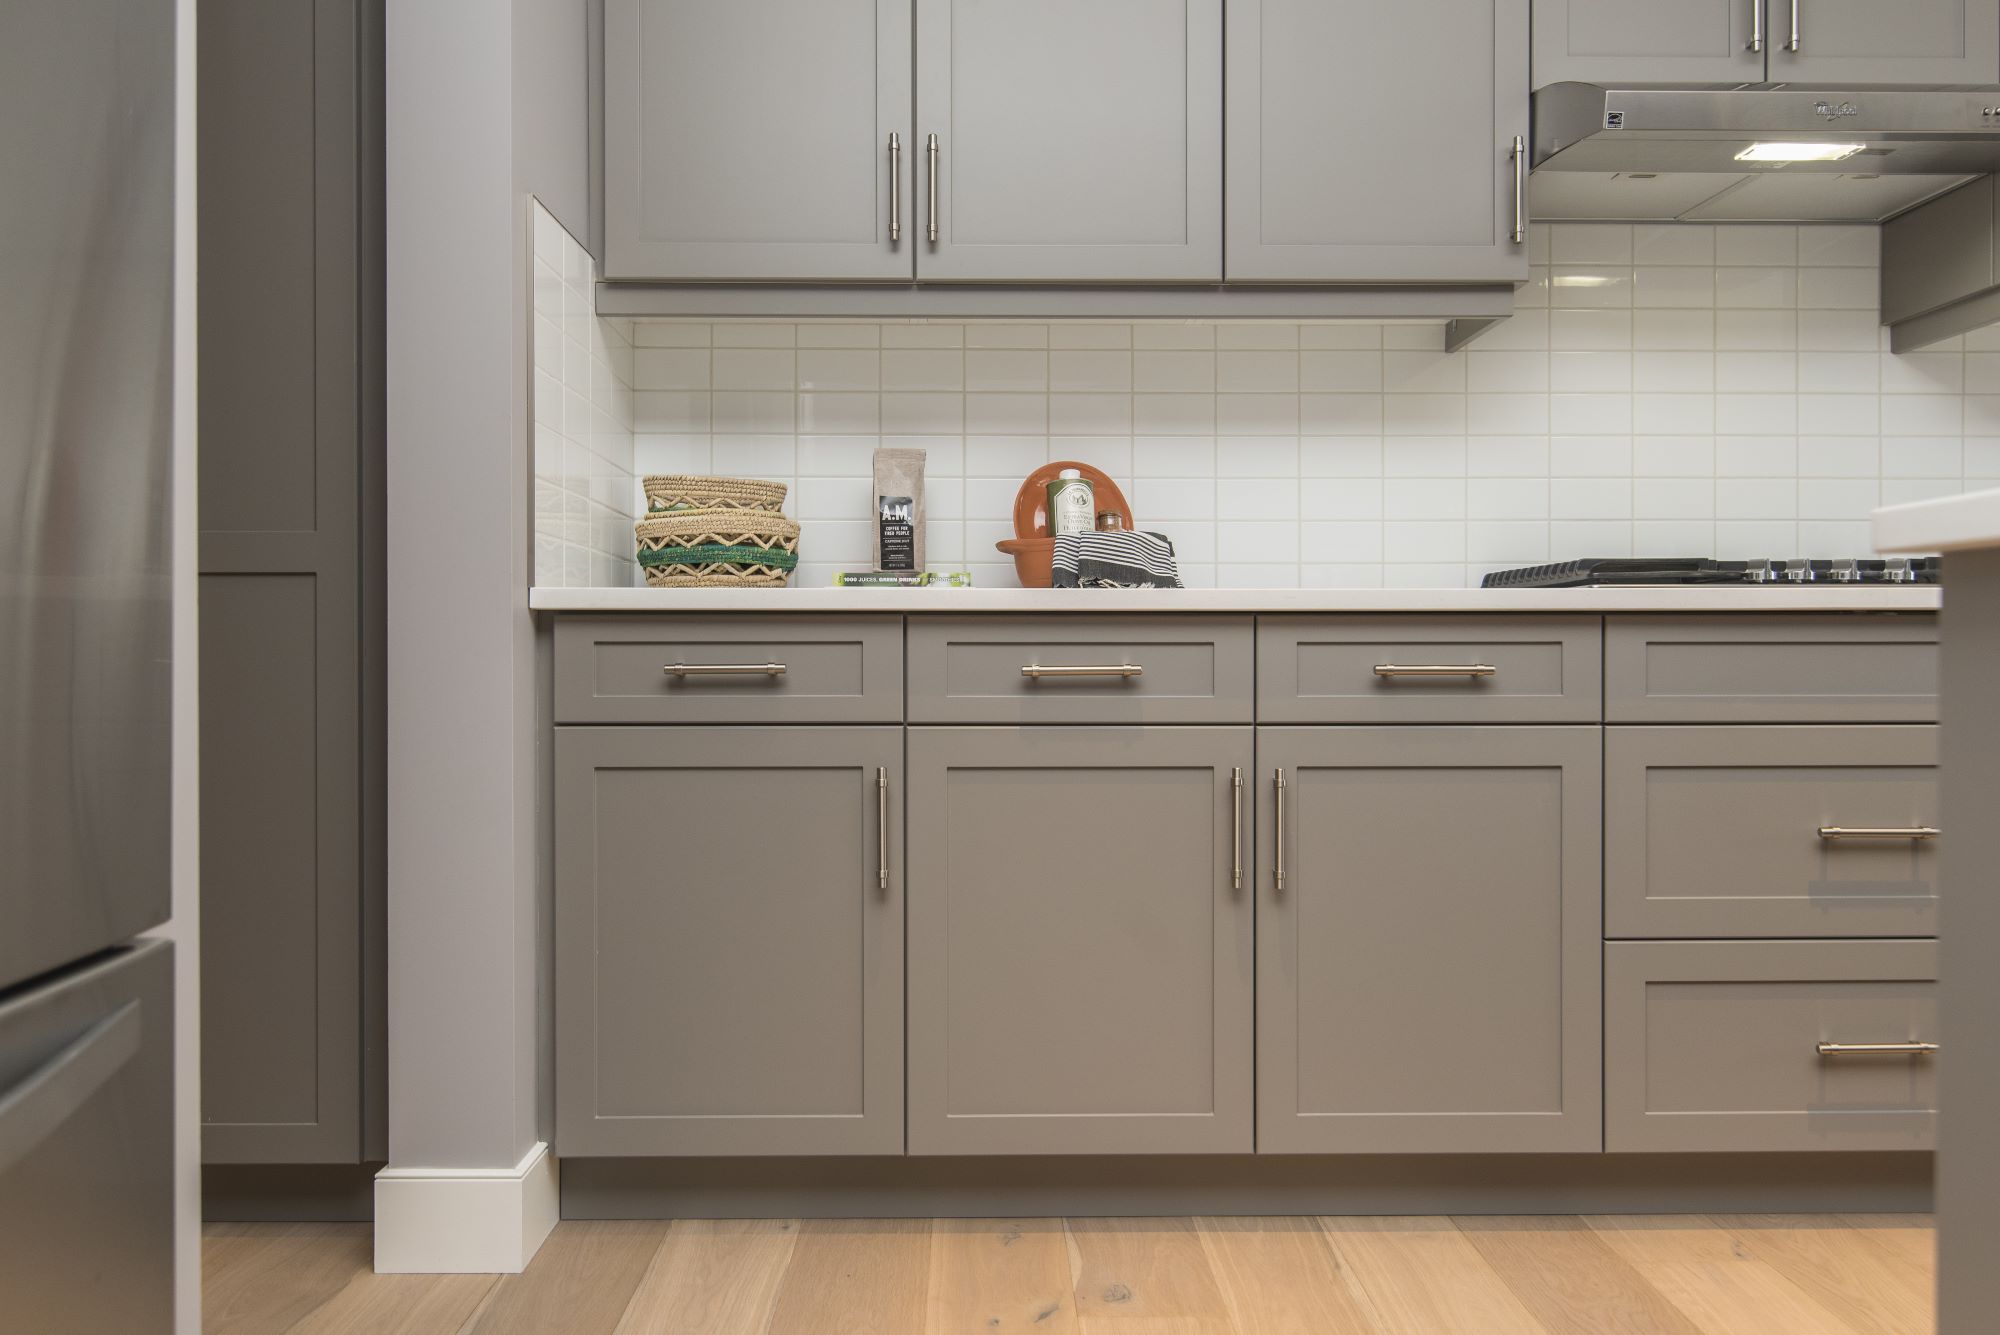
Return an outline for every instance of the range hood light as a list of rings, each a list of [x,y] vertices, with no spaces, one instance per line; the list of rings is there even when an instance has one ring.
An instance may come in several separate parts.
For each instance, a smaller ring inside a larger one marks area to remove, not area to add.
[[[1766,162],[1823,162],[1840,161],[1862,151],[1867,145],[1859,143],[1758,142],[1751,145],[1734,156],[1737,161]]]

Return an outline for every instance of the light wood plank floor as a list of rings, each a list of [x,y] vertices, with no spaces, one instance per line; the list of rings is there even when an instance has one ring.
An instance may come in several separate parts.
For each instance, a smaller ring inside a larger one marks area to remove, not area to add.
[[[1805,1335],[1920,1335],[1933,1329],[1934,1237],[1929,1216],[1529,1217],[563,1222],[521,1276],[379,1276],[371,1273],[366,1225],[211,1224],[204,1232],[205,1330],[212,1335],[1007,1335]]]

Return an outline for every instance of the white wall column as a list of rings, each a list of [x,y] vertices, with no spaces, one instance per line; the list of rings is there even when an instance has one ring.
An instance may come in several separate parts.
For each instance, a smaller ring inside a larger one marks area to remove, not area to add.
[[[552,161],[566,184],[586,170],[583,0],[389,0],[386,17],[388,862],[389,1166],[377,1179],[376,1266],[381,1271],[517,1271],[529,1260],[556,1220],[555,1161],[547,1154],[537,1022],[539,1006],[534,625],[525,605],[531,562],[528,197]],[[561,36],[555,47],[523,48],[537,31]],[[562,77],[523,74],[553,62]]]

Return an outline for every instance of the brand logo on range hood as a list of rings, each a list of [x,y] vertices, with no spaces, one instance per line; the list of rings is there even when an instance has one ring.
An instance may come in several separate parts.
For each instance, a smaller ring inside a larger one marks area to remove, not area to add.
[[[1859,112],[1858,106],[1849,100],[1838,103],[1830,103],[1825,100],[1819,100],[1813,108],[1815,113],[1831,123],[1841,118],[1857,116]]]

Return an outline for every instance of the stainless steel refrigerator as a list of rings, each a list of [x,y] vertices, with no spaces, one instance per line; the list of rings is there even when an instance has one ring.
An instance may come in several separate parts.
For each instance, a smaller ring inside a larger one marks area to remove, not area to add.
[[[175,0],[6,0],[0,7],[0,1328],[38,1335],[173,1329],[172,963],[169,944],[136,938],[169,917],[170,562]]]

